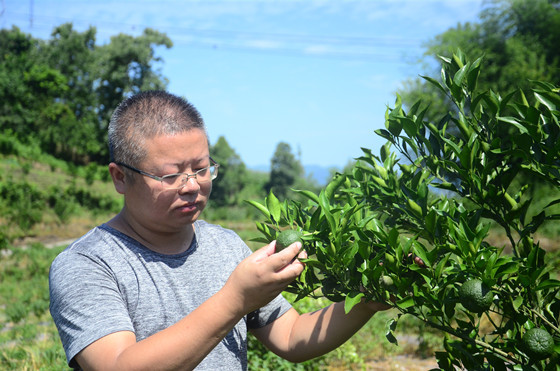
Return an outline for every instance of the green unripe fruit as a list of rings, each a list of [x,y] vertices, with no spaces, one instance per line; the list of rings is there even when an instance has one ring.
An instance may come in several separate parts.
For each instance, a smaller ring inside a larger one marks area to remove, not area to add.
[[[385,252],[385,257],[384,262],[388,263],[389,264],[394,264],[396,260],[394,256],[390,254],[386,253]]]
[[[545,330],[541,328],[532,328],[525,333],[522,338],[522,342],[525,350],[528,356],[533,360],[541,360],[549,357],[554,351],[554,341],[551,335]]]
[[[379,279],[379,283],[380,287],[386,290],[393,292],[396,288],[393,281],[392,277],[391,277],[387,275],[381,275]]]
[[[298,231],[294,230],[287,230],[283,231],[277,236],[276,241],[276,252],[278,252],[284,249],[289,246],[294,242],[298,242],[302,243],[302,238],[301,240],[302,233]]]
[[[474,313],[478,313],[479,314],[489,309],[493,300],[493,293],[480,279],[472,279],[465,282],[459,289],[459,298],[462,305],[468,310]]]

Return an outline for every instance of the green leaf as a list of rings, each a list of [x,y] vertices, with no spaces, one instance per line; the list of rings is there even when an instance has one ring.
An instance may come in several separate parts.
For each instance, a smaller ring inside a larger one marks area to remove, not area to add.
[[[331,231],[335,239],[338,234],[338,224],[333,215],[331,212],[331,206],[325,192],[321,192],[319,196],[319,204],[321,207],[324,215],[329,225]]]
[[[260,211],[266,218],[270,219],[271,215],[269,211],[265,206],[260,203],[256,201],[250,200],[245,200],[245,202],[251,205]]]
[[[435,80],[435,79],[428,76],[422,76],[421,74],[420,78],[421,77],[429,82],[433,85],[440,89],[444,94],[447,94],[447,92],[444,88],[439,81]]]
[[[447,263],[448,259],[449,261],[450,255],[448,254],[444,256],[444,258],[439,261],[435,269],[435,278],[438,279],[440,278],[442,273],[446,267]]]
[[[457,86],[459,87],[461,86],[469,65],[465,65],[459,69],[455,74],[453,79],[453,83]]]
[[[480,95],[486,104],[486,106],[490,111],[492,115],[493,116],[498,115],[497,114],[499,110],[499,102],[498,98],[495,93],[491,90],[488,93]]]
[[[443,137],[441,139],[452,148],[455,154],[456,155],[458,156],[461,152],[461,151],[460,147],[451,140],[447,138]]]
[[[256,222],[256,226],[259,231],[264,234],[266,239],[267,239],[266,243],[268,243],[276,238],[276,230],[270,228],[267,224],[259,222]]]
[[[318,204],[319,202],[319,198],[317,194],[313,192],[306,190],[294,190],[295,192],[303,195],[310,199]]]
[[[266,201],[267,207],[274,222],[278,223],[280,222],[281,214],[281,205],[277,197],[271,191],[266,199]]]
[[[555,279],[549,279],[542,281],[535,289],[536,291],[541,290],[553,288],[560,287],[560,281]]]
[[[395,303],[398,307],[402,309],[406,309],[414,306],[415,304],[414,299],[412,296],[408,296],[399,300]]]
[[[257,242],[265,244],[271,243],[270,242],[267,238],[261,237],[254,237],[256,238],[252,238],[249,240],[253,242]]]
[[[443,182],[441,183],[434,183],[433,186],[437,188],[455,192],[458,192],[456,186],[451,183],[447,182]]]
[[[513,299],[512,303],[515,310],[517,311],[522,304],[524,299],[523,298],[521,295],[519,295]]]
[[[468,72],[467,83],[468,88],[472,93],[476,89],[477,81],[479,76],[482,57],[480,57],[474,62]]]
[[[431,266],[432,265],[431,256],[426,250],[423,245],[418,242],[414,243],[413,248],[414,254],[424,261],[424,262],[427,266]]]
[[[397,320],[395,319],[390,319],[386,324],[386,328],[385,335],[388,341],[398,346],[398,342],[393,333],[396,328],[397,324]]]
[[[435,209],[431,209],[427,214],[424,220],[427,231],[432,235],[434,235],[436,227],[436,219],[437,217]]]
[[[345,313],[348,314],[355,305],[359,303],[364,296],[364,294],[360,292],[356,291],[352,291],[346,296],[344,305]]]
[[[517,128],[522,134],[526,134],[528,133],[528,129],[523,125],[514,117],[504,116],[503,116],[496,118],[500,121],[505,122],[511,124]]]
[[[388,243],[390,247],[394,249],[397,246],[399,237],[399,232],[397,228],[393,228],[389,233],[388,238]]]
[[[397,136],[399,135],[403,128],[402,124],[399,120],[392,118],[390,118],[390,119],[386,121],[386,127],[392,135]]]
[[[482,99],[484,99],[485,94],[480,94],[475,96],[471,103],[471,109],[474,111]]]
[[[401,119],[401,120],[403,127],[403,128],[408,136],[412,138],[416,136],[418,131],[418,129],[415,122],[411,119],[407,117],[405,117]]]
[[[337,175],[333,177],[329,183],[327,185],[324,190],[327,202],[330,202],[330,200],[333,200],[335,194],[339,187],[343,184],[347,177],[343,174],[337,174]],[[320,203],[318,198],[317,202]]]
[[[403,137],[401,138],[404,143],[404,147],[406,150],[407,144],[410,149],[414,151],[414,152],[417,157],[419,153],[418,148],[418,147],[415,142],[415,141],[411,139],[406,137]]]
[[[317,207],[315,211],[313,213],[311,218],[306,225],[308,225],[308,230],[314,230],[318,229],[320,224],[322,221],[322,216],[324,215],[321,207]]]
[[[378,129],[374,131],[376,134],[388,140],[389,141],[394,143],[394,138],[392,134],[388,131],[384,129]]]
[[[391,153],[390,151],[391,143],[392,142],[387,142],[381,147],[380,152],[381,160],[384,162],[388,159]]]
[[[519,264],[516,262],[509,262],[502,265],[497,269],[496,274],[498,277],[509,274],[517,273],[519,269]]]
[[[558,102],[558,97],[556,96],[551,95],[550,97],[545,97],[546,93],[542,93],[540,94],[536,92],[534,94],[537,100],[543,104],[551,111],[553,111],[557,109],[557,105],[551,100],[556,99]]]

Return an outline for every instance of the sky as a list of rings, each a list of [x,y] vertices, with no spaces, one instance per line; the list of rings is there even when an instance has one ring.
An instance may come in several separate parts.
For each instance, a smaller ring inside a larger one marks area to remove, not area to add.
[[[384,116],[388,107],[394,107],[396,92],[406,80],[416,78],[425,72],[418,62],[424,53],[426,43],[447,30],[465,22],[476,22],[484,0],[239,0],[233,1],[203,0],[119,1],[97,0],[0,0],[0,28],[10,28],[14,25],[38,38],[48,39],[54,27],[69,22],[80,32],[94,25],[97,30],[97,45],[107,43],[112,35],[123,33],[136,36],[149,27],[166,34],[173,42],[172,49],[158,48],[155,54],[163,60],[156,66],[169,81],[168,91],[184,97],[198,108],[206,123],[211,145],[222,135],[249,168],[260,168],[269,165],[279,142],[288,143],[303,165],[342,168],[362,153],[362,146],[377,154],[385,141],[373,132],[384,127]]]

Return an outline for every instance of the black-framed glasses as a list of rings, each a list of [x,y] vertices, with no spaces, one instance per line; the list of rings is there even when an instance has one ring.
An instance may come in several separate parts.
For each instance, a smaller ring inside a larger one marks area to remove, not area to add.
[[[179,190],[185,186],[190,178],[194,178],[199,184],[207,183],[212,181],[217,177],[219,165],[211,157],[210,159],[211,165],[199,170],[192,174],[184,173],[177,173],[165,175],[160,177],[146,172],[121,162],[116,162],[117,165],[122,166],[128,169],[161,182],[163,188],[170,190]]]

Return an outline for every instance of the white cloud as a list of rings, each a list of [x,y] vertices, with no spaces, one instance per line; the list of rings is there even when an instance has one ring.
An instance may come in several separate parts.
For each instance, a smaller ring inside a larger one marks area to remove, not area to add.
[[[303,48],[303,52],[306,54],[324,54],[331,53],[333,50],[329,46],[316,44],[317,45],[310,45]]]
[[[280,42],[264,39],[260,40],[248,40],[243,43],[246,46],[251,48],[262,49],[278,49],[280,48],[284,45]]]

